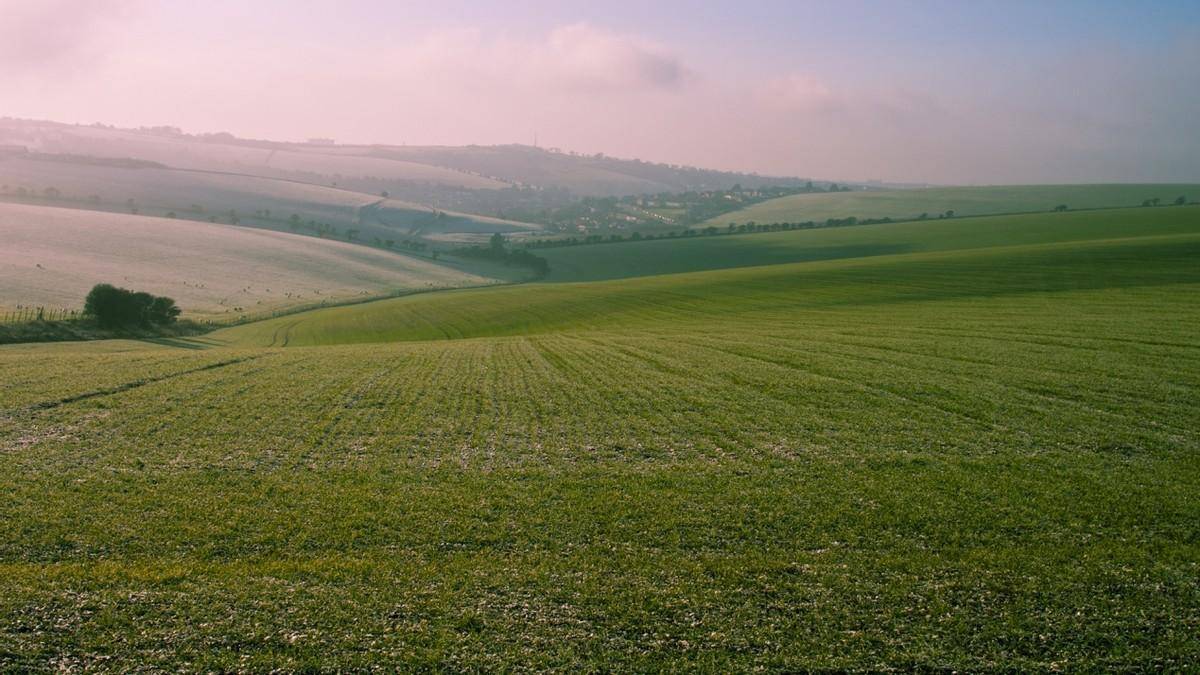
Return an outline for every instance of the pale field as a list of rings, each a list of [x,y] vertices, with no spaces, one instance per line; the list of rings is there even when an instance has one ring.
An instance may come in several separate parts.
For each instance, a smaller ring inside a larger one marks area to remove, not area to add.
[[[79,309],[91,285],[103,282],[172,297],[189,317],[231,319],[241,314],[258,315],[279,309],[426,288],[476,286],[496,281],[454,266],[352,244],[263,230],[197,222],[26,205],[0,204],[0,311],[22,306]]]

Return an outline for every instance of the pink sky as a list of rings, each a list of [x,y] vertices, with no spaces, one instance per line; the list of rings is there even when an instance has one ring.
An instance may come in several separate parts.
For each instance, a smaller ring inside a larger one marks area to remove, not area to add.
[[[327,136],[346,142],[446,144],[531,142],[535,132],[544,146],[721,168],[833,178],[952,183],[1135,180],[1200,180],[1200,139],[1191,126],[1200,115],[1200,31],[1188,4],[1166,2],[1139,15],[1141,23],[1162,24],[1158,33],[1123,30],[1120,8],[1064,2],[1049,11],[1021,3],[954,5],[843,2],[838,4],[667,2],[651,8],[616,2],[599,13],[583,3],[442,3],[354,1],[340,3],[116,0],[0,0],[0,115],[128,126],[170,124],[192,131],[229,131],[239,135],[283,140]],[[1003,24],[1037,21],[1021,34]]]

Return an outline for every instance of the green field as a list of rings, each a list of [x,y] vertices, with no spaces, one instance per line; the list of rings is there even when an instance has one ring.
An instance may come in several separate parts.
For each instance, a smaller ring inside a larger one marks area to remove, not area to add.
[[[897,220],[915,218],[925,213],[934,218],[951,209],[959,216],[1050,211],[1061,204],[1073,209],[1085,209],[1140,206],[1144,200],[1158,198],[1164,204],[1169,204],[1182,195],[1191,201],[1200,201],[1200,184],[1089,184],[1084,185],[1043,185],[956,187],[804,194],[773,199],[710,220],[705,225],[726,226],[729,222],[744,223],[753,221],[757,223],[823,221],[851,217],[862,219],[892,218]]]
[[[938,220],[741,235],[726,235],[540,249],[535,252],[549,260],[551,281],[585,281],[763,265],[911,253],[1130,237],[1142,235],[1194,232],[1200,219],[1200,208],[1190,206],[1149,209]]]
[[[118,342],[0,347],[0,628],[0,670],[135,670],[403,669],[506,670],[1178,670],[1200,661],[1200,280],[1200,209],[1166,208],[925,223],[554,250],[556,270],[571,279],[598,279],[601,250],[635,261],[609,277],[684,270],[665,246],[692,246],[693,271],[672,275],[442,292],[307,313],[163,343]]]

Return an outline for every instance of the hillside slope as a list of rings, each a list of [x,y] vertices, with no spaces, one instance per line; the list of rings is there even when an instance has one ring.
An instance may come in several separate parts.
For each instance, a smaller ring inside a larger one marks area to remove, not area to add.
[[[0,261],[0,308],[10,309],[18,305],[78,309],[92,284],[106,282],[175,298],[187,316],[229,318],[289,307],[409,290],[487,284],[496,280],[449,265],[345,243],[241,227],[157,218],[35,206],[0,204]]]

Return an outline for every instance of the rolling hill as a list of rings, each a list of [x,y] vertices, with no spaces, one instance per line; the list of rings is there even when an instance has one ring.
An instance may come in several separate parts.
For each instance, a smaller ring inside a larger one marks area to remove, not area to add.
[[[734,248],[736,254],[723,260],[731,268],[735,262],[756,266],[717,271],[646,276],[635,279],[577,284],[535,284],[505,289],[471,290],[338,308],[238,327],[214,334],[215,338],[257,346],[349,343],[530,334],[569,329],[614,330],[660,326],[704,330],[707,324],[738,320],[756,324],[806,309],[884,305],[896,308],[915,301],[1082,289],[1183,283],[1196,277],[1195,261],[1200,257],[1200,209],[1181,208],[951,220],[952,227],[929,228],[923,223],[787,233],[792,241],[775,241],[776,246]],[[625,249],[624,254],[646,261],[660,260],[663,241],[591,247]],[[825,235],[852,233],[854,243],[833,244]],[[1157,261],[1153,269],[1139,269],[1143,258]],[[763,264],[783,259],[809,261],[789,264]],[[705,260],[697,254],[696,269],[705,269]],[[645,275],[657,264],[650,262],[641,270]],[[774,235],[747,235],[747,241]],[[609,261],[592,255],[596,265]]]
[[[757,223],[821,221],[852,217],[863,219],[891,218],[897,220],[917,218],[924,212],[932,218],[951,210],[959,216],[1050,211],[1061,204],[1073,209],[1085,209],[1139,206],[1144,200],[1157,198],[1164,204],[1169,204],[1182,195],[1192,201],[1200,200],[1200,184],[1091,184],[1086,185],[1060,185],[952,187],[900,190],[877,190],[793,195],[763,202],[710,220],[707,224],[723,227],[731,222],[744,223],[753,221]]]
[[[188,317],[229,319],[242,315],[260,315],[275,310],[409,290],[486,284],[498,281],[448,263],[407,256],[346,243],[242,227],[139,216],[24,205],[0,204],[0,260],[0,307],[9,310],[19,305],[78,309],[92,284],[106,282],[176,298]]]

